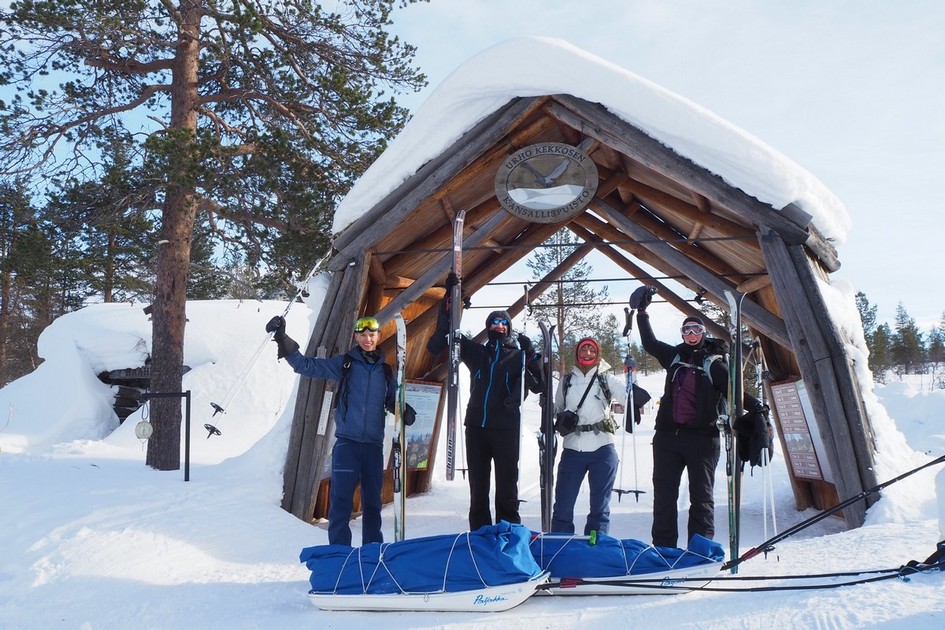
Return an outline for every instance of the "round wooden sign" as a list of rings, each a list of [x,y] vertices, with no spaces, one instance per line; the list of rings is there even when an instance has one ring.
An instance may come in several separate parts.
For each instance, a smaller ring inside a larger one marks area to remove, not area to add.
[[[598,185],[598,173],[595,162],[579,148],[562,143],[541,143],[522,148],[513,154],[501,165],[496,174],[495,189],[498,200],[507,211],[528,221],[539,223],[552,223],[561,221],[582,211],[592,200]]]

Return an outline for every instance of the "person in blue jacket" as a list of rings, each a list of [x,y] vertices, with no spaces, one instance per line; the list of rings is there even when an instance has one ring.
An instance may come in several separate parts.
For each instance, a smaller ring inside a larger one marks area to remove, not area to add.
[[[362,544],[383,542],[381,511],[384,462],[383,458],[386,412],[393,412],[398,385],[393,370],[385,363],[384,354],[377,348],[380,324],[374,317],[361,317],[354,325],[355,346],[346,352],[329,358],[305,357],[299,350],[299,344],[285,334],[285,318],[276,315],[266,326],[278,347],[278,358],[284,358],[296,373],[312,378],[330,379],[339,382],[335,397],[335,442],[333,448],[328,521],[329,543],[350,546],[352,536],[349,522],[353,508],[354,492],[360,482],[362,506]],[[407,404],[404,420],[407,425],[413,424],[416,412]]]
[[[521,524],[518,494],[518,478],[523,390],[522,378],[525,377],[525,388],[535,393],[541,393],[544,384],[540,355],[536,353],[530,339],[522,333],[514,337],[509,312],[493,311],[486,319],[487,341],[481,344],[462,335],[460,356],[470,373],[470,392],[464,422],[470,496],[469,520],[470,532],[493,523],[489,500],[493,464],[495,468],[495,519]],[[436,330],[426,346],[429,352],[437,355],[446,348],[449,325],[447,300],[443,301]]]

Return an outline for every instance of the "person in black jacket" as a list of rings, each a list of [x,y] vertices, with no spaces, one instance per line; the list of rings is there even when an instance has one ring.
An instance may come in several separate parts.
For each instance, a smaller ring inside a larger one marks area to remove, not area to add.
[[[489,339],[482,345],[462,335],[460,357],[470,372],[471,386],[465,417],[465,443],[470,493],[469,524],[470,532],[493,523],[489,500],[493,463],[495,467],[495,519],[520,524],[518,490],[518,469],[520,444],[523,364],[526,388],[536,394],[542,391],[544,382],[541,367],[541,360],[528,336],[517,334],[518,345],[513,338],[511,318],[506,311],[494,311],[485,319]],[[439,314],[437,328],[427,345],[427,350],[436,355],[446,348],[449,323],[447,297]]]
[[[683,470],[688,472],[690,502],[687,543],[695,533],[710,539],[714,537],[714,486],[715,472],[720,456],[719,411],[727,393],[729,372],[725,357],[706,347],[705,326],[701,318],[693,316],[685,318],[681,327],[682,343],[671,345],[655,338],[646,309],[654,291],[647,287],[636,307],[638,311],[637,320],[643,347],[666,370],[665,391],[660,401],[656,419],[656,430],[653,441],[653,491],[654,495],[652,541],[655,546],[676,547],[678,538],[677,509],[680,482]]]

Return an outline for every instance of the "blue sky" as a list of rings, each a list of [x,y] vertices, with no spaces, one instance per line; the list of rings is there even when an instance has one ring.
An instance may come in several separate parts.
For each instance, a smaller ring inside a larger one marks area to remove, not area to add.
[[[415,108],[449,73],[478,52],[498,42],[527,34],[557,37],[622,66],[702,105],[777,149],[820,178],[845,204],[854,224],[839,252],[843,267],[833,277],[847,280],[879,307],[879,319],[892,325],[899,301],[924,330],[939,322],[945,309],[945,300],[928,288],[944,264],[937,263],[938,233],[930,219],[936,215],[941,176],[945,171],[945,31],[945,5],[918,1],[836,0],[821,2],[790,0],[705,2],[694,0],[590,0],[581,3],[558,0],[434,0],[395,11],[393,32],[418,48],[417,62],[431,80],[427,90],[402,101]],[[613,286],[610,293],[617,298],[623,286]]]
[[[846,279],[879,307],[879,320],[894,324],[896,305],[901,301],[923,331],[940,322],[945,311],[945,299],[929,288],[945,265],[938,261],[939,242],[937,224],[940,182],[945,166],[945,4],[918,0],[727,0],[721,3],[696,0],[433,0],[394,11],[393,32],[419,48],[417,62],[431,80],[427,90],[401,100],[414,109],[454,69],[486,47],[517,36],[538,35],[558,37],[691,99],[774,147],[822,180],[845,204],[854,224],[839,252],[843,267],[833,277]],[[623,284],[610,288],[615,298],[625,289]],[[9,0],[0,0],[0,8],[8,8]]]

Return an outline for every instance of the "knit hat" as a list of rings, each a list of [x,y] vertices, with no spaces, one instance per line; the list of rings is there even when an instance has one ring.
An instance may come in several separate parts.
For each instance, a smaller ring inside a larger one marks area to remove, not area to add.
[[[600,349],[599,344],[594,338],[586,337],[580,340],[579,340],[575,347],[575,354],[578,364],[585,366],[597,364],[600,358]],[[582,359],[580,351],[581,347],[587,345],[592,346],[595,352],[595,356],[593,360],[589,361]]]
[[[503,310],[498,310],[490,313],[485,320],[485,326],[490,339],[506,339],[510,337],[512,332],[512,319],[508,312]],[[506,330],[504,334],[500,334],[491,328],[493,324],[494,320],[504,320],[506,323]]]
[[[685,318],[682,325],[684,326],[690,323],[694,323],[705,327],[704,321],[700,317],[696,316],[690,316]]]

